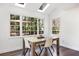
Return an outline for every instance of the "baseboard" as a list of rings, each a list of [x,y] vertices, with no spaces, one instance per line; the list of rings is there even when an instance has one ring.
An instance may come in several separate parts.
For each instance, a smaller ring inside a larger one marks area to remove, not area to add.
[[[17,53],[16,52],[22,51],[22,49],[18,49],[18,50],[11,51],[3,53],[0,54],[0,56],[13,56]]]
[[[78,49],[75,47],[70,46],[68,45],[60,44],[60,46],[64,47],[77,51],[79,51],[79,49]]]

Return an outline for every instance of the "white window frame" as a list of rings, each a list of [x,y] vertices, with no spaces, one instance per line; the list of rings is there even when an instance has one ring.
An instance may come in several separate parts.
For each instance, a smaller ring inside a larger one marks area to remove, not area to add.
[[[18,15],[20,16],[20,20],[19,18],[18,22],[20,22],[20,35],[18,36],[9,36],[12,37],[19,37],[23,36],[22,33],[23,35],[22,30],[22,15]],[[43,34],[39,34],[39,28],[38,19],[42,20],[44,19],[38,18],[37,19],[37,34],[35,35],[43,35],[44,33]],[[18,20],[10,20],[10,22],[12,21],[16,21]],[[27,36],[34,36],[32,35],[24,35]],[[17,14],[12,14],[15,15]],[[44,24],[44,20],[43,23]],[[11,15],[11,14],[10,13],[10,15]],[[27,16],[26,15],[26,17],[27,17]],[[36,17],[35,16],[35,18],[36,18]],[[10,24],[10,26],[11,26],[11,25]],[[43,26],[44,26],[45,25],[43,25]],[[10,30],[11,32],[11,29]],[[44,31],[44,30],[43,29],[43,31]]]

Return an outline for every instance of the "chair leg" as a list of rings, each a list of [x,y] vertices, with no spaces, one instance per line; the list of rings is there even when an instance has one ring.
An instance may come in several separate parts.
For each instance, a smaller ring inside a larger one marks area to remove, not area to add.
[[[25,55],[25,42],[23,38],[23,55]]]
[[[23,56],[25,56],[25,51],[23,51]]]
[[[40,52],[41,50],[41,46],[39,44],[38,48],[39,46]]]
[[[30,57],[30,53],[31,49],[29,49],[29,55]]]
[[[52,51],[55,51],[53,46],[50,47],[54,50]]]
[[[51,55],[53,56],[53,55],[49,47],[48,48],[48,49]]]
[[[25,52],[24,56],[25,56],[29,49],[27,47],[27,50]]]
[[[35,51],[36,56],[38,56],[38,55]]]
[[[40,56],[44,48],[42,48],[40,54],[39,52],[39,56]]]

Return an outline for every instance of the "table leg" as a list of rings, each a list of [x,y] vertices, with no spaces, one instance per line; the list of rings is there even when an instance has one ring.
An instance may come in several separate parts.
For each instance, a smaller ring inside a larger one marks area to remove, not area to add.
[[[33,43],[31,44],[32,56],[33,56],[37,55],[35,53],[35,43]]]
[[[56,48],[57,52],[57,56],[59,56],[59,38],[57,38],[56,42],[57,40],[57,50]]]
[[[23,38],[23,54],[25,57],[25,42]]]

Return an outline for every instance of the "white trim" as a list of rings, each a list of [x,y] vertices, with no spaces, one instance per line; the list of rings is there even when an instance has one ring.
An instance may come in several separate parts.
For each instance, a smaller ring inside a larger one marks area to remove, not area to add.
[[[74,50],[79,51],[79,48],[78,48],[71,46],[64,44],[61,43],[60,46],[66,47],[71,49]]]
[[[29,35],[25,35],[23,36],[22,29],[22,22],[26,22],[24,21],[22,21],[22,17],[24,16],[20,15],[19,14],[20,18],[19,20],[11,20],[9,21],[19,22],[20,24],[20,36],[11,36],[8,38],[16,38],[21,37],[30,36],[35,36],[39,35],[39,30],[38,19],[40,18],[37,18],[37,34]],[[11,14],[16,15],[16,14],[11,13],[10,16]],[[44,20],[42,19],[41,19],[39,20]],[[42,36],[44,34],[43,32]],[[10,31],[9,32],[11,35]],[[26,15],[26,17],[27,17],[27,16]],[[30,16],[29,15],[29,17],[30,17]],[[35,16],[35,18],[36,18],[36,17]],[[11,26],[11,25],[10,24],[10,26]],[[11,30],[11,29],[10,28],[10,30]]]

